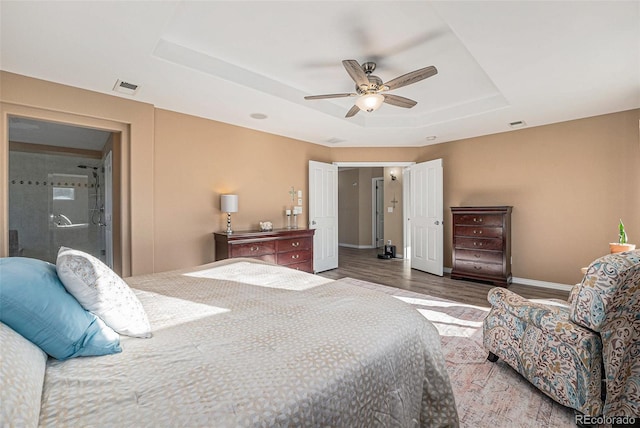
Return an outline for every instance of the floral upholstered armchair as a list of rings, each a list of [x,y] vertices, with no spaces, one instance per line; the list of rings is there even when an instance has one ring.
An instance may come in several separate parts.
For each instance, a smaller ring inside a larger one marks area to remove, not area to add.
[[[534,385],[557,402],[587,415],[611,417],[626,416],[640,417],[640,250],[603,256],[591,263],[582,281],[572,289],[568,301],[563,304],[551,302],[544,303],[528,300],[506,289],[493,288],[487,298],[493,307],[483,323],[483,343],[489,354],[489,360],[494,362],[501,358]]]

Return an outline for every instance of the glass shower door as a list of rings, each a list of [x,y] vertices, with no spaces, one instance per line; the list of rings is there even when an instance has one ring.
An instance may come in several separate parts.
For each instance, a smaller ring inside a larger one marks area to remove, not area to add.
[[[89,222],[89,189],[88,176],[72,174],[50,173],[47,178],[51,184],[49,195],[49,215],[50,259],[55,259],[58,249],[62,246],[68,247],[91,253],[93,248],[90,237]]]

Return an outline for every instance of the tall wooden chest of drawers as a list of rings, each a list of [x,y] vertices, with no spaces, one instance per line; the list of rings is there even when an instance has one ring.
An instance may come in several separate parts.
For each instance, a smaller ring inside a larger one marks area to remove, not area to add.
[[[224,232],[214,232],[215,246],[215,261],[231,258],[247,257],[275,263],[295,269],[313,273],[313,243],[314,229],[280,229],[271,231],[234,231],[231,235]]]
[[[450,278],[457,279],[471,279],[491,282],[496,285],[506,287],[512,282],[511,265],[511,206],[495,206],[491,207],[452,207],[453,225],[453,236],[452,255],[453,267]]]

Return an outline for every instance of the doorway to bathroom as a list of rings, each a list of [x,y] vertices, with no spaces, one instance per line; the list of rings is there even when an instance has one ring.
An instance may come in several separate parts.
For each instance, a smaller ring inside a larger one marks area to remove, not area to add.
[[[69,247],[87,252],[113,267],[112,219],[113,181],[112,154],[114,143],[119,134],[110,131],[24,117],[9,116],[8,196],[9,256],[31,257],[55,263],[58,251],[61,246]]]

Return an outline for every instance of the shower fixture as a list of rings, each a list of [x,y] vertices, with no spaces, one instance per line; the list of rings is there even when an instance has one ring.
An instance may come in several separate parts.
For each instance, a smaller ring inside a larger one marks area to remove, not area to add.
[[[100,167],[86,165],[82,164],[83,165],[77,165],[78,168],[85,169],[93,169],[92,173],[95,183],[96,194],[95,199],[95,203],[91,217],[91,223],[103,227],[107,225],[103,220],[104,206],[101,202],[100,197],[100,183],[99,176],[97,171]]]

